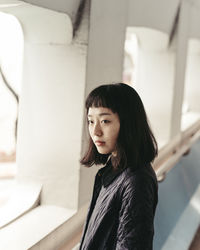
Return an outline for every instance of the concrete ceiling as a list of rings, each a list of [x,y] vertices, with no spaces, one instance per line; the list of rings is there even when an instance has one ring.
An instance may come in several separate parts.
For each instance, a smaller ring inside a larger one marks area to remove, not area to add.
[[[82,1],[80,0],[55,0],[57,1],[53,0],[22,0],[25,2],[42,7],[56,11],[66,13],[71,17],[73,23],[74,23],[79,6]]]

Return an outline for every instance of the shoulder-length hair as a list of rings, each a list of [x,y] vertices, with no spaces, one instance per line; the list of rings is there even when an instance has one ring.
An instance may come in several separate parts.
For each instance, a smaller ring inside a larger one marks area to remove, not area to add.
[[[155,138],[148,123],[147,116],[141,99],[136,91],[131,87],[123,83],[102,85],[94,89],[87,97],[85,105],[87,113],[87,115],[90,107],[105,107],[111,109],[113,113],[117,113],[120,121],[120,129],[116,146],[117,150],[116,156],[111,158],[113,167],[115,168],[124,168],[128,165],[134,168],[136,168],[152,162],[156,156],[158,151],[156,139]],[[87,151],[80,161],[80,163],[90,168],[94,164],[105,164],[109,155],[105,155],[98,153],[97,148],[90,137]]]

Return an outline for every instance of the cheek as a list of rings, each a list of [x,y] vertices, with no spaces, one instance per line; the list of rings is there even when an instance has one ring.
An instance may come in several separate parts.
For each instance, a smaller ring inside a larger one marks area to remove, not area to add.
[[[90,137],[92,137],[92,129],[89,127],[88,129]]]
[[[118,127],[114,127],[116,128],[113,128],[111,132],[113,133],[111,133],[112,135],[112,141],[116,143],[119,133],[120,128]]]
[[[120,131],[120,124],[119,122],[115,130],[116,137],[117,139]]]

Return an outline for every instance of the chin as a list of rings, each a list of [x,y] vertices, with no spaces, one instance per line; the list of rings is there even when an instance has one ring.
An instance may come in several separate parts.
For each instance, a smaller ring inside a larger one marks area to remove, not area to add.
[[[101,149],[97,149],[98,153],[103,154],[109,154],[110,152],[111,151]]]
[[[98,149],[98,153],[101,154],[109,154],[109,152],[105,151],[99,151]]]

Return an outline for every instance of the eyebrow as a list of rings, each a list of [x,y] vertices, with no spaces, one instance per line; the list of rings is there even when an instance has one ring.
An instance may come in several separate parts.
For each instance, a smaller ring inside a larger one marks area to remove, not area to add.
[[[110,115],[112,114],[109,113],[102,113],[98,114],[99,116]],[[92,115],[88,115],[88,117],[92,117]]]

